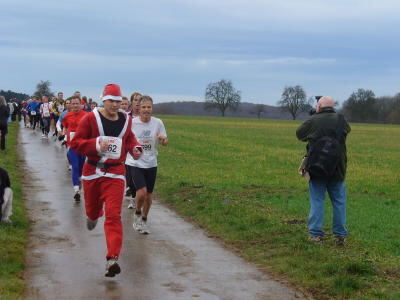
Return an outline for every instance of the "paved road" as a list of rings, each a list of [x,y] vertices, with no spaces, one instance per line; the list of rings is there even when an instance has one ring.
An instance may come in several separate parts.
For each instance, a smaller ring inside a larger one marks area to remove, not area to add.
[[[39,132],[21,127],[20,132],[21,149],[25,156],[25,168],[27,176],[24,182],[26,203],[33,223],[27,259],[27,270],[25,276],[27,283],[26,299],[207,299],[299,299],[302,295],[269,278],[254,267],[223,248],[215,241],[209,238],[198,228],[186,222],[169,209],[157,203],[152,208],[149,220],[152,233],[144,237],[132,229],[132,212],[126,208],[127,200],[123,212],[124,242],[120,260],[122,272],[119,276],[112,278],[104,278],[105,258],[106,250],[102,222],[91,232],[86,230],[84,204],[74,204],[70,175],[67,169],[65,150],[54,140],[42,140]]]

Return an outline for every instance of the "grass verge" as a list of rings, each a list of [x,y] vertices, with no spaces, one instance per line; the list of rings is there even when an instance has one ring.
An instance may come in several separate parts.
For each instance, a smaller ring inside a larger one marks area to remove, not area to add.
[[[400,176],[398,169],[400,162],[398,151],[400,147],[400,126],[393,126],[352,124],[352,130],[347,143],[349,160],[347,180],[348,202],[348,226],[350,234],[346,247],[337,247],[332,236],[328,235],[328,240],[319,246],[307,243],[308,188],[306,182],[299,178],[296,171],[306,144],[296,141],[295,132],[300,123],[295,121],[257,120],[252,119],[163,116],[170,141],[170,146],[160,149],[157,190],[164,202],[172,206],[180,213],[189,217],[199,225],[237,251],[240,255],[313,295],[316,299],[400,299],[400,247],[398,219],[399,214]],[[327,199],[324,228],[327,233],[331,232],[332,216],[331,206]]]
[[[4,224],[0,223],[0,299],[18,299],[22,298],[22,294],[24,289],[23,272],[25,265],[25,253],[29,227],[29,223],[24,206],[22,195],[22,173],[19,167],[19,160],[17,148],[18,125],[16,122],[9,123],[9,132],[6,138],[6,151],[0,151],[0,167],[4,168],[9,174],[14,195],[12,222],[12,224]]]

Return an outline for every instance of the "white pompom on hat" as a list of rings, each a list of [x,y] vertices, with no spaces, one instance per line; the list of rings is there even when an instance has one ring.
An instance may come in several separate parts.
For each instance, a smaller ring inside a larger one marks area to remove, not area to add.
[[[120,86],[117,84],[107,84],[104,88],[101,98],[102,101],[109,100],[122,101],[122,95]]]

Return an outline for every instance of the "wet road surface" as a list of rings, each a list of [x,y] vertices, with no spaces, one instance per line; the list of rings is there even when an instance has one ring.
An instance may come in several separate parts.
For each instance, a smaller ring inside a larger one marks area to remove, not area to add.
[[[300,299],[303,295],[271,279],[259,271],[251,264],[244,261],[222,247],[215,241],[209,238],[198,228],[186,222],[170,210],[156,202],[152,208],[149,217],[151,235],[141,235],[132,229],[133,211],[126,208],[128,202],[124,201],[123,215],[124,239],[120,260],[122,273],[113,278],[104,278],[106,249],[102,218],[94,230],[89,232],[86,228],[86,220],[83,203],[74,204],[70,173],[67,169],[65,149],[52,139],[46,140],[40,138],[41,132],[20,127],[20,143],[25,159],[25,171],[27,175],[24,185],[26,204],[33,223],[27,259],[27,270],[25,276],[27,284],[25,299],[197,299]]]

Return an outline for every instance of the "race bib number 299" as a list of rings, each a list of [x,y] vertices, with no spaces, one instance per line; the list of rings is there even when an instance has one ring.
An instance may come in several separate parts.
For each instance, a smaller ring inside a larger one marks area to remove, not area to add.
[[[103,142],[103,140],[107,140],[108,142],[108,146],[106,151],[104,153],[103,151],[103,156],[112,159],[119,159],[121,154],[122,144],[122,140],[121,138],[105,136],[101,138]]]
[[[143,151],[148,152],[150,152],[152,147],[152,145],[150,144],[142,144],[142,147]]]

